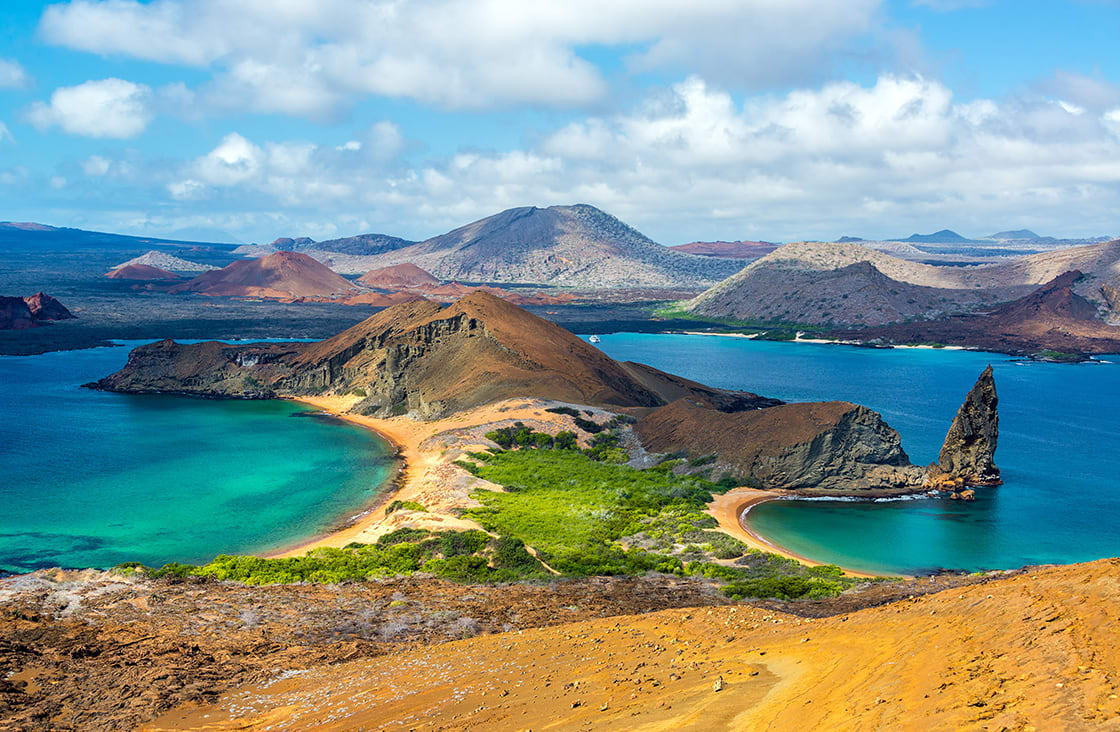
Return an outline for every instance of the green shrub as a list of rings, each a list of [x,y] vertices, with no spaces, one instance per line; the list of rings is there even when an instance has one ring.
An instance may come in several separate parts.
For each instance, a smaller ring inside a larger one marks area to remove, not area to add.
[[[427,509],[421,504],[415,501],[399,500],[394,500],[386,507],[384,513],[388,515],[400,510],[406,510],[422,512],[427,512]]]

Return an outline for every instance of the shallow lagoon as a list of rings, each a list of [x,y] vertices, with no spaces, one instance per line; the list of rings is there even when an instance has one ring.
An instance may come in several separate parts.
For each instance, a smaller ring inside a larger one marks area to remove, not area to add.
[[[856,569],[885,572],[911,572],[940,568],[972,570],[1020,567],[1027,564],[1076,562],[1120,555],[1120,363],[1068,365],[1022,362],[1000,354],[928,349],[868,349],[829,345],[777,343],[714,336],[613,334],[603,336],[600,347],[613,358],[638,361],[712,385],[749,390],[790,401],[843,399],[871,406],[901,433],[904,446],[915,465],[934,461],[955,412],[986,364],[993,363],[1000,400],[1001,431],[996,460],[1006,484],[996,489],[977,489],[977,502],[965,504],[944,499],[881,502],[777,501],[758,506],[747,515],[752,529],[802,555]]]
[[[327,531],[368,505],[383,487],[393,467],[390,447],[368,430],[314,414],[310,409],[284,401],[219,401],[170,396],[137,396],[102,393],[78,387],[121,368],[127,359],[129,346],[0,359],[0,570],[21,571],[50,566],[105,568],[130,559],[157,566],[168,561],[201,562],[219,553],[261,552],[289,545]]]

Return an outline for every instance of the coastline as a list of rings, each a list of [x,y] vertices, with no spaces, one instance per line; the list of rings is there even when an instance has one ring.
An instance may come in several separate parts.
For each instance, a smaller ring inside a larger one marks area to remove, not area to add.
[[[824,345],[834,345],[858,347],[868,347],[865,343],[859,341],[796,337],[792,340],[786,341],[773,341],[778,342]],[[921,344],[887,344],[879,347],[886,349],[915,349],[957,351],[978,350],[970,347],[951,345],[937,346]],[[695,331],[666,331],[669,335],[674,333],[688,335],[721,337],[753,340],[757,340],[759,333],[746,334],[742,333],[711,332]]]
[[[826,564],[787,549],[771,541],[757,532],[750,529],[742,522],[741,517],[752,508],[763,503],[780,499],[788,494],[782,492],[740,487],[731,490],[724,494],[716,496],[709,506],[708,512],[716,519],[721,529],[754,549],[775,554],[795,560],[809,567],[821,566]],[[885,577],[907,577],[903,575],[865,572],[841,567],[847,576],[871,579]]]
[[[311,397],[284,397],[314,408],[345,421],[371,430],[395,449],[399,464],[397,474],[369,506],[344,525],[295,544],[281,547],[262,555],[266,558],[284,558],[302,555],[317,548],[330,547],[340,548],[352,542],[370,543],[405,524],[441,530],[482,529],[476,523],[453,515],[452,509],[463,506],[468,494],[482,482],[451,463],[454,459],[443,446],[426,444],[432,438],[445,432],[462,430],[503,420],[547,420],[551,417],[530,400],[492,405],[440,420],[424,422],[401,417],[376,418],[347,412],[359,399],[339,396]],[[761,503],[782,498],[786,493],[739,487],[718,496],[709,505],[708,511],[717,521],[721,530],[755,549],[792,559],[811,567],[826,564],[789,550],[748,528],[739,520],[743,514]],[[404,510],[385,515],[381,509],[395,500],[414,500],[421,497],[428,510],[422,513]],[[453,480],[466,483],[438,493],[444,500],[433,503],[432,482]],[[867,578],[892,577],[903,575],[864,572],[841,567],[847,576]],[[463,476],[451,476],[450,471],[462,472]],[[484,484],[487,488],[500,490],[499,486]]]

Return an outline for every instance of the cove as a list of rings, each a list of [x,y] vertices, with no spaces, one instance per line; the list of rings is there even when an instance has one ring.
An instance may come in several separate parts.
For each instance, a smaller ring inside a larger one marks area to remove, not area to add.
[[[1000,437],[996,460],[1006,484],[997,488],[977,489],[977,502],[965,504],[942,499],[891,501],[774,501],[757,506],[744,518],[751,528],[776,543],[806,557],[864,571],[913,574],[941,568],[958,570],[1009,569],[1039,563],[1070,563],[1120,555],[1120,366],[1116,357],[1103,357],[1106,362],[1073,365],[1024,362],[1001,354],[927,349],[871,349],[830,345],[767,342],[714,336],[621,333],[602,336],[601,348],[615,359],[639,361],[707,384],[746,390],[790,401],[847,400],[872,407],[899,431],[912,462],[923,465],[935,460],[954,414],[985,365],[993,363],[1000,402]]]
[[[123,367],[133,343],[122,346],[0,359],[0,571],[19,572],[53,566],[107,568],[124,561],[139,561],[154,567],[173,561],[199,563],[221,553],[260,553],[294,544],[329,531],[370,504],[383,489],[395,467],[390,446],[368,430],[317,414],[310,408],[286,401],[217,401],[172,396],[111,394],[78,387]]]

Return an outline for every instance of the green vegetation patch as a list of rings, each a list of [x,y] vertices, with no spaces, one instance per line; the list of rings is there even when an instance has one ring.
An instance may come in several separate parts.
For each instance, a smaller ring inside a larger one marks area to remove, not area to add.
[[[400,510],[407,510],[421,512],[427,512],[426,507],[419,503],[414,501],[400,500],[394,500],[386,507],[384,513],[388,515]]]
[[[717,522],[703,510],[713,495],[730,487],[693,476],[683,476],[672,473],[672,461],[644,470],[597,460],[582,452],[549,450],[515,450],[471,455],[477,462],[460,464],[482,479],[504,486],[506,493],[479,490],[472,496],[483,505],[464,514],[491,532],[520,540],[536,549],[539,557],[551,567],[567,576],[618,575],[655,571],[684,576],[704,576],[726,582],[724,592],[732,597],[822,597],[839,593],[856,582],[834,567],[824,570],[807,568],[795,561],[754,550],[722,532],[712,531]],[[762,582],[783,578],[800,579],[804,582]],[[736,560],[735,564],[720,564],[718,560]]]
[[[220,555],[208,564],[198,566],[173,563],[145,572],[152,578],[206,577],[255,585],[304,582],[331,583],[366,580],[424,572],[455,581],[478,583],[538,579],[548,575],[539,561],[530,554],[521,540],[510,537],[495,538],[481,531],[453,531],[436,533],[420,529],[404,528],[383,536],[374,544],[353,543],[343,548],[320,548],[298,557],[268,559],[249,556]],[[126,563],[118,571],[135,572],[140,567],[135,563]]]

